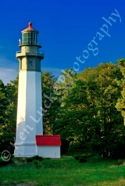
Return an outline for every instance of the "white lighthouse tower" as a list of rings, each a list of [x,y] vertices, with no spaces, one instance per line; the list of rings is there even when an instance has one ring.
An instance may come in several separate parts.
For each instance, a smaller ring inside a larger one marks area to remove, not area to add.
[[[38,31],[32,28],[32,24],[33,23],[29,22],[28,26],[29,27],[22,31],[22,40],[19,41],[19,46],[21,49],[21,51],[16,53],[16,58],[18,59],[19,63],[19,74],[18,95],[17,117],[16,136],[16,138],[14,156],[17,157],[29,157],[37,155],[36,140],[36,135],[43,135],[42,113],[42,99],[41,93],[42,95],[41,88],[41,61],[44,57],[42,53],[40,53],[38,49],[42,47],[38,44]]]

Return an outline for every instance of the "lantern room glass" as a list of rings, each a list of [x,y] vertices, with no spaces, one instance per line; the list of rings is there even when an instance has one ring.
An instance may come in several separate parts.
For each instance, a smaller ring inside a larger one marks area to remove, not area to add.
[[[37,33],[35,32],[26,32],[28,33],[23,33],[22,38],[22,45],[37,45]]]

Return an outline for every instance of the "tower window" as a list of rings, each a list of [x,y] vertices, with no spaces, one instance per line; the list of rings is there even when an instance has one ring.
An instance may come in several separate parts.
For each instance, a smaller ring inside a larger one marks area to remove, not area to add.
[[[28,69],[31,69],[33,65],[33,63],[34,62],[30,61],[28,63]]]

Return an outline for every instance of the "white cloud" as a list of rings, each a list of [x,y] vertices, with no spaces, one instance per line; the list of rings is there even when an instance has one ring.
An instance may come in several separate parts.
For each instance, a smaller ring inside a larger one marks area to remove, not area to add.
[[[0,56],[0,78],[3,82],[5,84],[9,83],[11,79],[12,80],[16,79],[16,78],[18,74],[18,61],[16,64],[16,60],[12,60],[8,58],[7,58],[4,56]]]
[[[18,70],[16,69],[11,69],[2,67],[1,69],[0,67],[0,80],[2,80],[4,84],[6,84],[10,82],[10,80],[15,80],[18,74]]]

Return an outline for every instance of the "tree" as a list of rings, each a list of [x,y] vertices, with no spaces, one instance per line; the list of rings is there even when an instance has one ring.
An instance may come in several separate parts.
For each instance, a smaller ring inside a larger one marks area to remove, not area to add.
[[[124,127],[125,125],[125,59],[119,59],[117,62],[119,67],[122,74],[122,79],[118,81],[118,84],[121,90],[121,94],[120,98],[118,98],[116,106],[117,110],[120,111],[122,116],[123,116],[124,122]]]
[[[5,116],[5,112],[7,107],[6,92],[6,88],[1,80],[0,81],[0,127],[1,125],[1,128],[4,123]]]
[[[57,116],[59,112],[59,108],[63,105],[63,99],[67,96],[69,91],[71,87],[73,82],[73,78],[74,74],[72,70],[70,69],[66,69],[66,70],[62,72],[58,78],[58,79],[53,76],[52,75],[51,73],[47,72],[42,73],[42,92],[43,102],[42,100],[43,106],[43,114],[44,132],[46,134],[59,134],[57,130],[56,129],[55,123]]]
[[[118,146],[118,140],[122,141],[121,136],[124,137],[124,132],[121,125],[121,117],[115,108],[116,101],[120,94],[119,88],[117,84],[117,78],[118,80],[122,77],[118,67],[111,63],[107,64],[102,62],[98,67],[85,69],[82,73],[78,74],[72,87],[71,90],[64,101],[66,101],[64,105],[61,109],[56,120],[57,131],[59,131],[62,136],[69,141],[70,147],[74,148],[76,147],[84,149],[90,149],[106,156],[108,156],[109,153],[112,154],[115,152]],[[117,135],[117,140],[115,139]]]
[[[0,140],[2,145],[2,149],[5,150],[9,150],[13,155],[14,146],[14,142],[16,127],[16,118],[17,102],[17,95],[18,83],[18,79],[14,80],[16,81],[12,81],[5,86],[5,94],[4,98],[6,103],[6,107],[4,110],[2,107],[1,111],[5,113],[2,113],[3,118],[4,116],[3,123],[3,124],[0,130],[1,130]],[[4,106],[3,102],[2,105]]]
[[[55,114],[53,113],[55,112],[54,107],[56,104],[53,98],[53,88],[54,84],[56,81],[56,79],[51,73],[47,72],[43,72],[42,75],[42,99],[43,97],[42,101],[42,105],[43,109],[42,110],[43,116],[43,120],[44,134],[53,134],[53,123]]]

